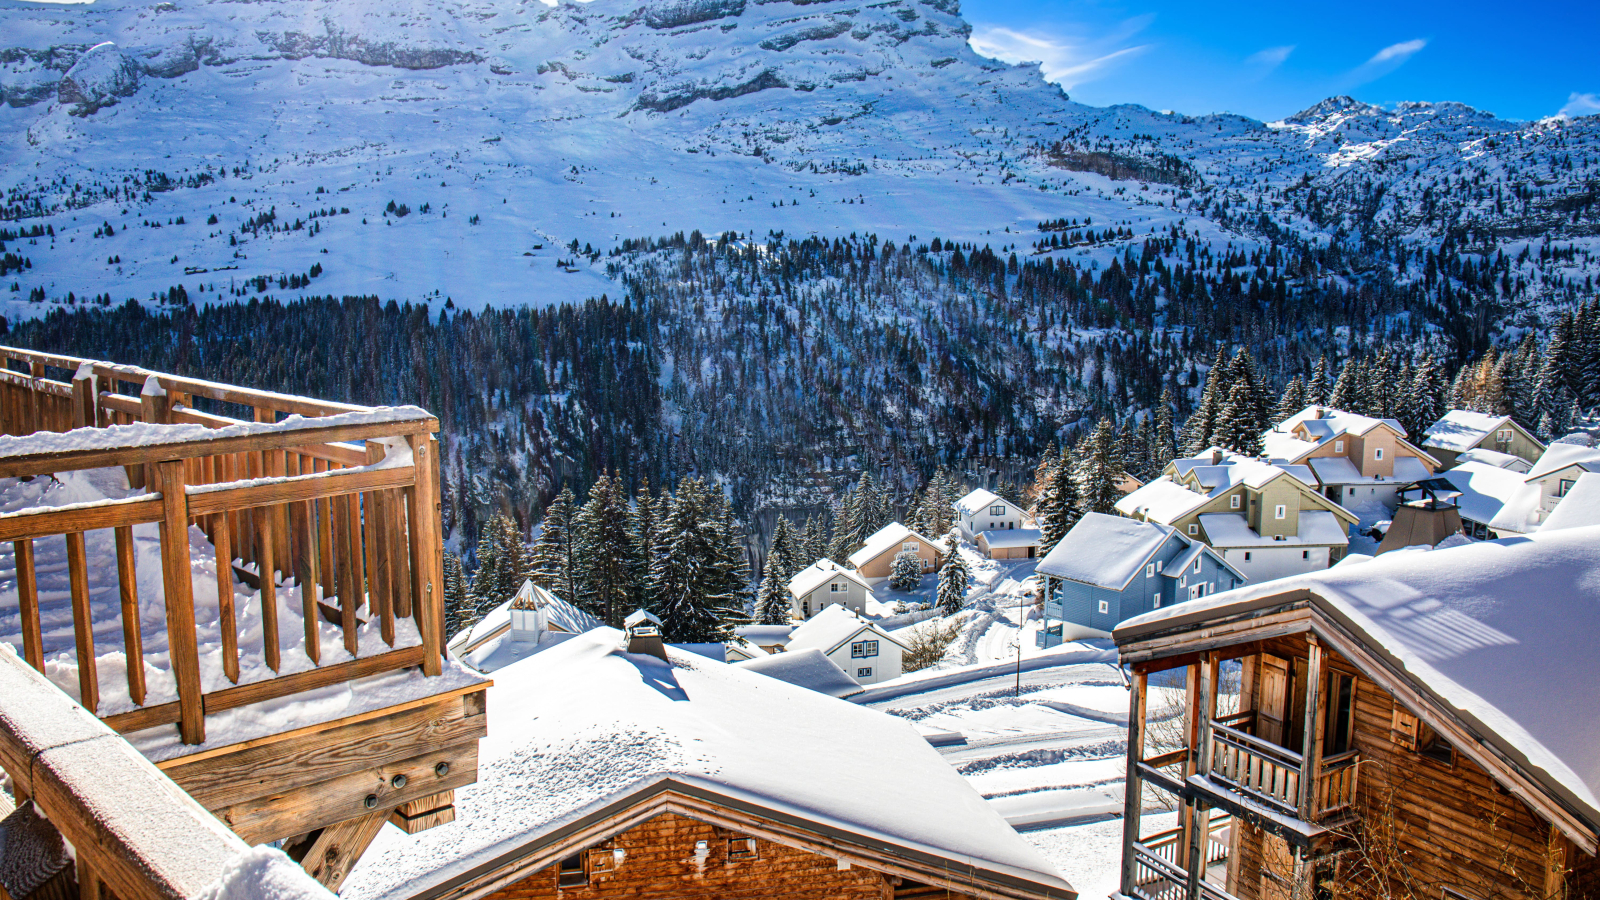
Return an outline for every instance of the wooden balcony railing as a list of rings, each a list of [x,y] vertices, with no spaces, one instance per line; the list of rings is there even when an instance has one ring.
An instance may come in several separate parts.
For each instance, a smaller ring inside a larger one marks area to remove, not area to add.
[[[204,742],[204,715],[387,671],[419,666],[425,675],[440,674],[443,655],[437,420],[417,407],[365,408],[259,391],[71,357],[0,347],[0,432],[0,479],[122,467],[130,491],[127,497],[0,514],[0,542],[12,542],[24,660],[42,672],[47,669],[35,544],[64,540],[78,696],[84,706],[124,733],[176,722],[186,743]],[[115,563],[127,697],[103,709],[92,603],[86,535],[94,537]],[[204,561],[192,554],[190,526],[196,524],[215,552],[215,621],[206,596],[204,626],[217,631],[221,647],[208,649],[203,679],[193,582]],[[141,626],[140,583],[161,585],[166,648],[147,653]],[[159,577],[140,571],[134,529],[154,525],[159,538]],[[251,642],[242,649],[236,581],[253,593]],[[303,631],[297,652],[286,655],[281,628]],[[337,645],[324,647],[323,620],[337,631]]]
[[[1210,777],[1288,814],[1295,814],[1298,809],[1303,763],[1302,755],[1218,722],[1211,722]]]
[[[1352,750],[1340,754],[1323,757],[1316,790],[1314,811],[1318,819],[1348,810],[1353,805],[1357,793],[1360,757],[1358,751]]]
[[[1135,888],[1148,900],[1184,900],[1186,894],[1187,872],[1174,861],[1178,833],[1175,829],[1132,844]]]

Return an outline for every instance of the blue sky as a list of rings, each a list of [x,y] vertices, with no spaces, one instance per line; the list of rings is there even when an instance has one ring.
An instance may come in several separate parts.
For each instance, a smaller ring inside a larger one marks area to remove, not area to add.
[[[1391,0],[1350,0],[1337,4],[1252,0],[1221,5],[1180,0],[962,0],[963,15],[974,27],[973,46],[984,54],[1012,61],[1041,61],[1047,77],[1063,85],[1075,100],[1095,105],[1129,102],[1191,114],[1230,111],[1270,122],[1331,96],[1344,93],[1381,106],[1404,100],[1460,101],[1510,119],[1536,119],[1562,112],[1572,115],[1600,114],[1600,1],[1493,4],[1479,0],[1410,3]]]

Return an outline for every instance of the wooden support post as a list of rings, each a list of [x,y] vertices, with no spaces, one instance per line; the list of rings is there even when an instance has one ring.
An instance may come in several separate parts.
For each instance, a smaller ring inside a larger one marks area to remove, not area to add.
[[[76,861],[76,877],[78,888],[78,900],[102,900],[103,894],[103,882],[84,857],[80,854]]]
[[[189,521],[182,461],[167,461],[156,464],[163,503],[163,518],[160,524],[160,534],[164,592],[171,663],[178,689],[180,714],[179,727],[183,743],[196,744],[204,743],[204,721],[202,687],[200,678],[196,628],[192,591],[192,575],[188,529]]]
[[[40,396],[37,380],[45,377],[45,367],[42,362],[30,362],[30,376],[34,381],[27,393],[29,410],[29,425],[26,433],[32,433],[44,430],[45,424],[42,411],[40,407]]]
[[[158,392],[159,381],[154,386],[148,380],[140,397],[141,407],[141,418],[143,422],[157,424],[170,424],[170,396],[163,392]],[[134,484],[136,467],[129,467],[128,471],[131,487],[153,489],[153,485],[157,484],[155,466],[144,465],[137,476],[140,484]],[[149,380],[154,381],[154,376]]]
[[[1142,804],[1142,778],[1137,767],[1144,755],[1146,705],[1147,701],[1147,673],[1136,670],[1130,688],[1130,703],[1125,770],[1124,827],[1121,880],[1121,893],[1129,898],[1137,896],[1137,867],[1132,846],[1140,839]]]
[[[1568,895],[1567,880],[1569,868],[1569,841],[1556,826],[1550,825],[1546,854],[1546,867],[1542,900],[1566,900]]]
[[[291,513],[293,519],[297,558],[295,563],[296,579],[301,593],[305,648],[308,658],[316,665],[320,659],[320,641],[318,597],[320,589],[317,556],[317,544],[315,524],[315,505],[313,501],[292,504]]]
[[[392,567],[391,582],[394,599],[393,607],[395,615],[400,618],[409,618],[413,617],[412,570],[408,540],[407,509],[407,491],[392,489],[388,507],[391,516],[386,524],[386,532],[391,550],[390,558]]]
[[[453,804],[455,791],[451,790],[401,804],[392,811],[389,821],[408,834],[414,835],[428,829],[455,821],[456,816]]]
[[[1184,740],[1187,751],[1183,769],[1184,780],[1196,774],[1199,751],[1200,721],[1202,717],[1202,700],[1200,690],[1199,664],[1191,663],[1185,667],[1185,684],[1186,696],[1184,730]],[[1188,868],[1190,863],[1189,850],[1193,835],[1194,803],[1184,798],[1178,812],[1180,835],[1175,851],[1175,856],[1180,868]]]
[[[440,538],[440,501],[438,482],[437,440],[429,434],[409,435],[417,480],[409,493],[409,513],[413,575],[413,609],[424,647],[423,672],[429,676],[441,674],[443,653],[442,546]]]
[[[1322,694],[1321,688],[1322,674],[1322,648],[1316,635],[1308,633],[1308,663],[1306,673],[1306,692],[1302,755],[1302,768],[1299,803],[1299,818],[1308,822],[1313,820],[1317,784],[1320,774],[1321,751],[1320,726],[1324,718],[1321,714]]]
[[[81,531],[65,534],[71,599],[81,704],[92,714],[98,710],[99,693],[91,611],[84,535]]]
[[[268,667],[275,673],[280,669],[280,650],[276,580],[275,552],[277,544],[276,537],[276,510],[272,508],[262,508],[257,510],[256,520],[259,538],[258,565],[260,576],[260,592],[264,653]]]
[[[128,687],[130,696],[134,703],[142,706],[146,695],[146,685],[142,649],[142,637],[132,527],[122,526],[114,529]]]
[[[213,531],[213,540],[217,563],[217,584],[224,673],[232,683],[237,683],[239,678],[239,661],[232,561],[233,556],[231,534],[226,515],[218,516]]]
[[[358,656],[358,635],[357,611],[361,603],[363,579],[361,564],[358,503],[353,494],[331,498],[329,502],[335,513],[335,536],[339,566],[338,577],[341,625],[345,647],[352,656]]]
[[[97,406],[98,392],[95,376],[91,367],[83,365],[72,379],[73,428],[94,427],[98,425]]]
[[[333,891],[337,891],[344,880],[391,815],[387,809],[324,828],[311,839],[310,846],[302,851],[301,865],[314,878]]]
[[[371,611],[380,618],[380,634],[385,643],[392,648],[395,638],[395,621],[390,559],[395,547],[390,541],[391,532],[389,526],[392,515],[389,507],[387,490],[363,493],[364,530]],[[369,465],[381,462],[386,454],[382,444],[370,441],[366,446]]]
[[[41,614],[39,606],[32,538],[13,542],[25,662],[40,672],[44,671],[42,652]]]
[[[1216,706],[1217,672],[1217,658],[1213,651],[1203,653],[1198,665],[1191,667],[1191,672],[1199,675],[1198,699],[1199,706],[1195,713],[1196,727],[1196,743],[1191,757],[1198,773],[1209,774],[1210,727]],[[1192,826],[1189,832],[1186,895],[1189,900],[1200,900],[1200,883],[1204,877],[1209,847],[1209,809],[1203,802],[1197,801],[1192,805]]]

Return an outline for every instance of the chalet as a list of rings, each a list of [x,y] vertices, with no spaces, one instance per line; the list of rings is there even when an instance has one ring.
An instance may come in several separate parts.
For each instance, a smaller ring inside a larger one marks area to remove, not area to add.
[[[953,506],[957,516],[957,526],[963,538],[975,543],[979,534],[986,531],[1007,530],[1028,527],[1031,521],[1020,507],[985,489],[976,489],[956,501]]]
[[[500,670],[489,696],[496,720],[485,744],[481,779],[454,822],[414,836],[385,830],[344,886],[344,900],[523,900],[527,898],[673,897],[694,900],[735,897],[852,898],[1076,898],[1072,888],[904,721],[754,672],[677,652],[628,652],[622,631],[600,628]]]
[[[785,651],[791,653],[809,649],[819,650],[859,684],[872,684],[897,678],[903,673],[902,657],[909,649],[899,639],[844,607],[831,606],[795,629]]]
[[[1319,490],[1329,499],[1346,508],[1368,507],[1380,504],[1391,511],[1399,504],[1397,486],[1425,479],[1441,466],[1436,458],[1406,440],[1407,432],[1395,419],[1379,419],[1313,405],[1277,425],[1263,436],[1264,454],[1278,465],[1307,465],[1313,473]]]
[[[1317,491],[1311,469],[1302,465],[1276,465],[1213,447],[1205,454],[1168,463],[1163,475],[1116,502],[1116,512],[1134,519],[1168,525],[1216,550],[1228,564],[1254,582],[1325,568],[1337,562],[1348,549],[1348,528],[1358,522],[1353,514]]]
[[[1030,527],[1005,530],[984,531],[979,534],[975,543],[985,558],[998,560],[1015,559],[1032,559],[1038,557],[1042,539],[1042,530]]]
[[[895,522],[886,526],[867,538],[863,546],[848,557],[850,565],[870,586],[889,579],[895,557],[902,552],[911,551],[919,558],[922,573],[935,572],[942,564],[946,552],[942,544]]]
[[[590,630],[603,624],[599,619],[526,579],[514,598],[494,608],[475,624],[456,635],[447,646],[451,656],[479,672],[490,673],[535,650],[541,645]]]
[[[872,587],[858,572],[838,565],[830,560],[822,559],[797,573],[791,580],[788,588],[791,601],[791,617],[798,621],[807,620],[829,605],[838,605],[860,612],[865,612],[867,600],[873,596]]]
[[[141,779],[127,753],[140,754],[193,799],[190,811],[244,845],[281,845],[320,882],[336,889],[361,851],[387,821],[417,832],[452,818],[454,791],[476,781],[478,741],[486,732],[486,679],[448,658],[444,647],[437,419],[417,407],[362,407],[249,389],[115,364],[0,347],[0,509],[0,539],[17,594],[16,614],[0,619],[0,641],[19,649],[14,660],[80,704],[91,731],[120,734],[110,771]],[[29,785],[44,763],[0,751],[10,782],[38,800],[51,823],[89,823],[89,831],[61,832],[75,849],[107,866],[98,814],[62,807],[59,782],[36,795]],[[126,866],[105,881],[119,898],[170,896]],[[203,843],[215,835],[192,823],[172,839]],[[13,686],[0,688],[0,721],[13,721]],[[79,880],[83,896],[94,896],[95,883]]]
[[[1541,520],[1554,511],[1583,473],[1600,473],[1600,448],[1557,442],[1546,449],[1527,474],[1526,481],[1538,489],[1538,515]]]
[[[1113,633],[1123,662],[1132,672],[1121,895],[1127,898],[1278,898],[1322,896],[1334,884],[1360,895],[1460,898],[1589,896],[1600,884],[1600,748],[1591,726],[1600,719],[1600,692],[1557,688],[1600,680],[1600,615],[1600,528],[1583,528],[1436,550],[1415,550],[1254,586],[1153,612],[1123,623]],[[1151,733],[1151,687],[1177,674],[1188,695],[1179,727]],[[1143,825],[1141,796],[1155,790],[1178,804],[1178,829],[1154,833]],[[1238,692],[1218,690],[1227,670],[1237,673]],[[1221,854],[1209,850],[1220,832]]]
[[[813,647],[798,650],[792,653],[783,652],[767,655],[734,664],[745,670],[756,672],[796,686],[842,699],[860,694],[866,689],[820,650]]]
[[[1499,416],[1466,410],[1455,409],[1448,412],[1424,432],[1421,446],[1445,468],[1454,465],[1458,456],[1471,450],[1486,450],[1516,457],[1531,463],[1538,459],[1546,446],[1521,426],[1510,416]]]
[[[1586,473],[1579,476],[1555,510],[1551,512],[1539,528],[1540,533],[1596,525],[1600,525],[1600,474]]]
[[[1246,577],[1205,544],[1187,537],[1171,526],[1092,512],[1084,515],[1039,564],[1036,571],[1045,577],[1042,625],[1037,642],[1040,647],[1056,646],[1072,635],[1088,632],[1107,634],[1121,621],[1160,608],[1245,584]]]

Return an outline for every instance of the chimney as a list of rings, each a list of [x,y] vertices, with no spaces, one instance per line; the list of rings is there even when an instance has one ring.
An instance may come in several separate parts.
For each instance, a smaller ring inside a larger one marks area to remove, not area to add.
[[[1211,452],[1211,465],[1221,465],[1223,454],[1219,448],[1213,448]]]
[[[652,655],[666,662],[667,658],[660,631],[661,622],[657,617],[641,609],[629,615],[625,621],[625,638],[624,649],[627,653]]]

